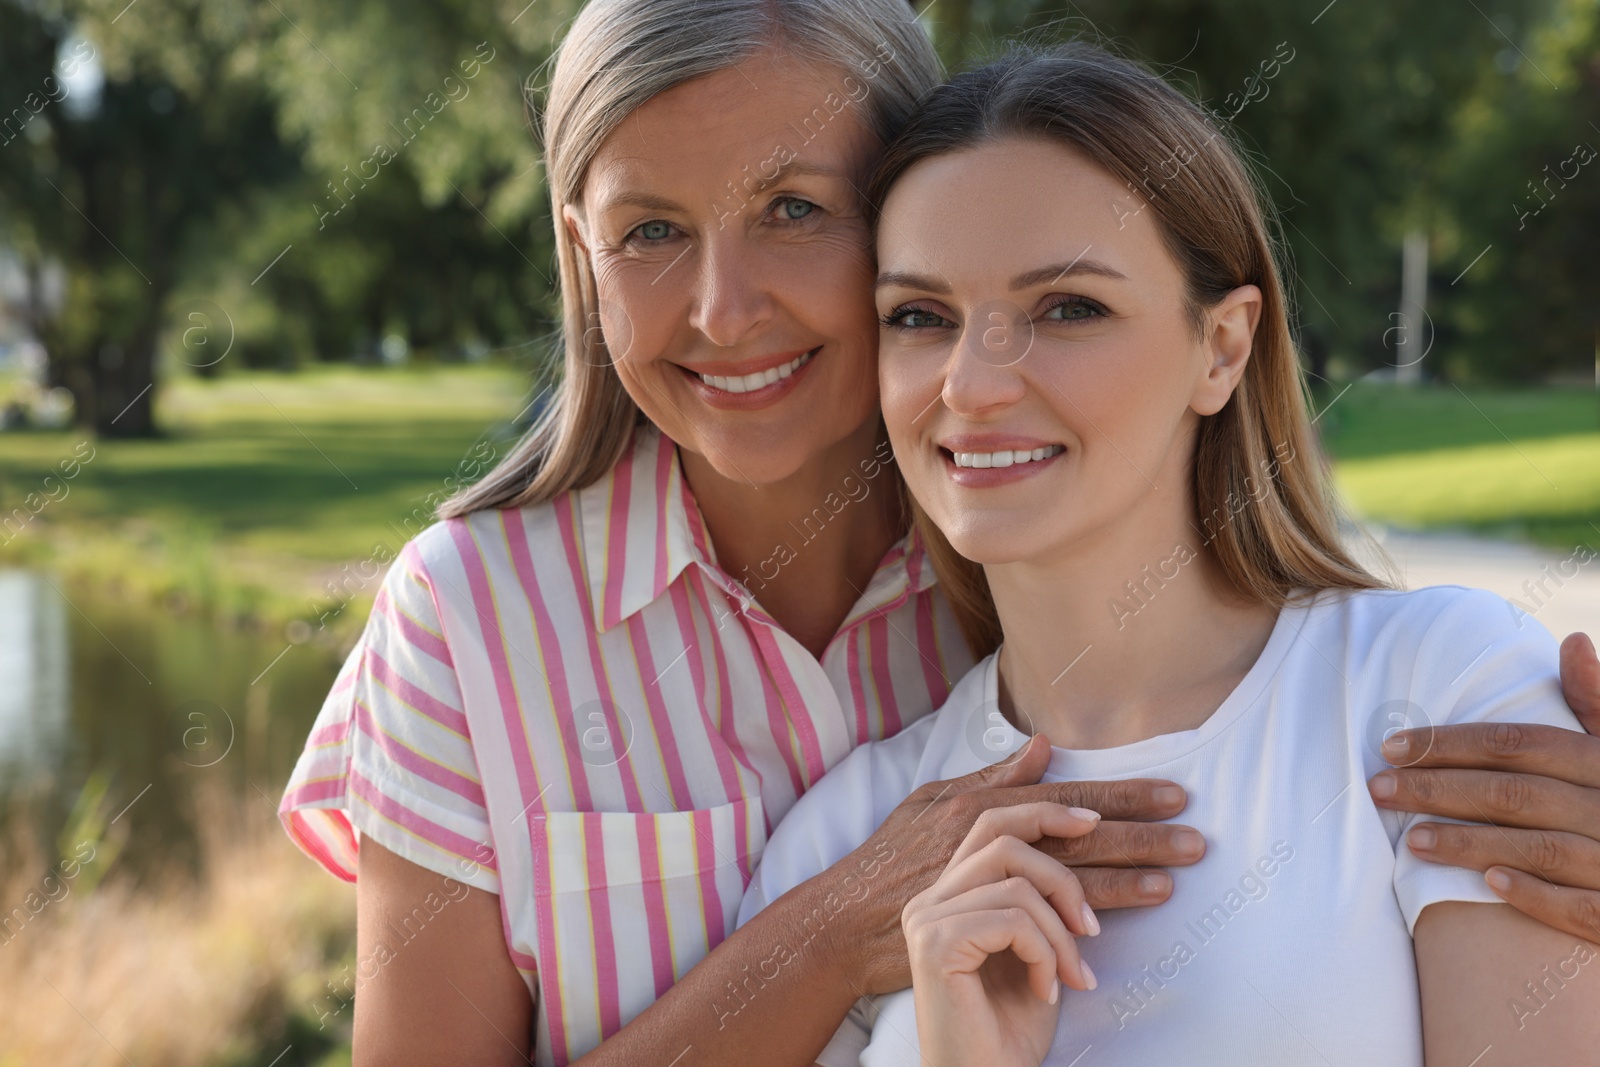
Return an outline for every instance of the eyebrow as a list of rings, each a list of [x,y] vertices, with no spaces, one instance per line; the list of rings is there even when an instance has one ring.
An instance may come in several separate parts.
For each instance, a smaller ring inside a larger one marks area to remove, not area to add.
[[[738,194],[752,195],[797,176],[817,176],[839,180],[847,180],[845,173],[838,168],[795,157],[779,167],[769,179],[756,170],[749,175],[762,183],[761,188],[756,190],[745,189],[742,183],[735,182],[733,191],[723,187],[722,196],[738,198]],[[625,190],[604,199],[602,211],[625,206],[640,207],[650,211],[673,211],[682,209],[682,204],[669,198],[638,190]]]
[[[1044,283],[1051,283],[1065,276],[1086,274],[1117,280],[1127,280],[1127,276],[1109,265],[1093,260],[1079,258],[1069,262],[1049,265],[1017,275],[1010,281],[1009,290],[1014,292]],[[874,286],[879,289],[894,286],[942,294],[950,293],[949,285],[942,279],[905,272],[886,272],[878,275]]]

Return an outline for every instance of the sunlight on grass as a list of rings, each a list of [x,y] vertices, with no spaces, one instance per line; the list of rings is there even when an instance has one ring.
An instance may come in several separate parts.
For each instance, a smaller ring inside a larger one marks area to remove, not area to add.
[[[1331,410],[1339,415],[1326,439],[1337,460],[1335,471],[1340,491],[1363,518],[1412,527],[1462,527],[1494,535],[1525,538],[1556,548],[1600,544],[1600,398],[1588,392],[1548,390],[1465,395],[1454,389],[1404,390],[1370,387],[1354,389]]]
[[[78,431],[8,434],[0,458],[0,519],[13,518],[13,528],[0,535],[0,557],[27,564],[50,564],[97,581],[109,579],[157,597],[175,593],[230,613],[280,619],[311,614],[306,606],[340,565],[370,557],[380,545],[392,553],[430,521],[434,504],[483,473],[516,442],[511,421],[531,400],[527,373],[492,365],[438,369],[317,368],[291,375],[241,372],[211,382],[187,377],[164,385],[157,406],[161,440],[91,441]],[[61,481],[59,463],[94,450],[75,477]],[[56,498],[17,518],[29,494]]]

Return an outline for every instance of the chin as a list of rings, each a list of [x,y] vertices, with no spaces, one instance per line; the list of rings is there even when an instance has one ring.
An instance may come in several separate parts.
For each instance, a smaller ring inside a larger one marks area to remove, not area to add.
[[[762,486],[780,483],[801,471],[828,444],[818,439],[800,439],[797,434],[783,432],[780,428],[752,426],[748,432],[697,433],[691,447],[702,456],[718,474],[732,481]]]
[[[968,514],[951,523],[938,522],[939,526],[955,550],[963,557],[981,565],[999,565],[1019,562],[1033,557],[1038,552],[1037,536],[1028,536],[1028,531],[1019,529],[1017,523]]]

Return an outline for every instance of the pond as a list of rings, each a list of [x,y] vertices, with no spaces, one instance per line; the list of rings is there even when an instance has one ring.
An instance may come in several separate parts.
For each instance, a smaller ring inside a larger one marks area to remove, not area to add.
[[[341,663],[336,651],[273,634],[222,628],[206,620],[65,585],[59,577],[37,571],[0,568],[0,800],[9,819],[29,822],[42,849],[52,852],[80,797],[103,789],[98,808],[104,824],[125,823],[126,840],[116,864],[137,877],[195,864],[197,820],[205,817],[200,791],[209,783],[248,804],[276,806],[290,771]]]

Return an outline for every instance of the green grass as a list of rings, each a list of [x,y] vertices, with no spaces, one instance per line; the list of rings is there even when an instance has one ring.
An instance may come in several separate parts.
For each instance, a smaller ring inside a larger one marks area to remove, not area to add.
[[[1529,540],[1555,548],[1570,548],[1579,543],[1600,547],[1600,395],[1586,390],[1461,391],[1453,387],[1413,389],[1357,384],[1335,402],[1318,423],[1336,463],[1336,475],[1341,491],[1362,517],[1414,528],[1459,528],[1494,536]]]
[[[71,574],[118,582],[155,596],[273,620],[314,616],[306,605],[343,564],[369,558],[381,544],[391,553],[428,521],[430,494],[450,495],[445,483],[465,460],[509,449],[507,423],[527,404],[527,376],[507,367],[485,366],[430,369],[319,368],[292,375],[240,372],[211,382],[187,377],[161,386],[156,419],[168,436],[152,441],[93,440],[94,455],[79,471],[9,544],[0,544],[0,560],[52,564]],[[87,438],[77,431],[10,434],[0,437],[0,519],[46,488],[45,478]]]
[[[8,545],[0,532],[0,561],[51,565],[71,576],[121,586],[170,603],[274,622],[316,617],[323,582],[382,547],[392,552],[427,521],[429,493],[446,494],[445,481],[480,440],[503,456],[512,441],[506,424],[529,399],[525,373],[498,365],[433,369],[315,368],[293,375],[239,372],[211,382],[186,377],[163,385],[156,405],[164,440],[94,442],[95,455],[67,485],[69,495],[47,505]],[[1567,548],[1581,542],[1600,547],[1600,396],[1583,390],[1461,391],[1451,387],[1416,390],[1358,384],[1339,396],[1319,419],[1340,487],[1358,513],[1369,519],[1419,528],[1462,528]],[[0,434],[0,519],[20,505],[85,437],[75,432]],[[355,625],[365,612],[343,611],[337,625]]]

